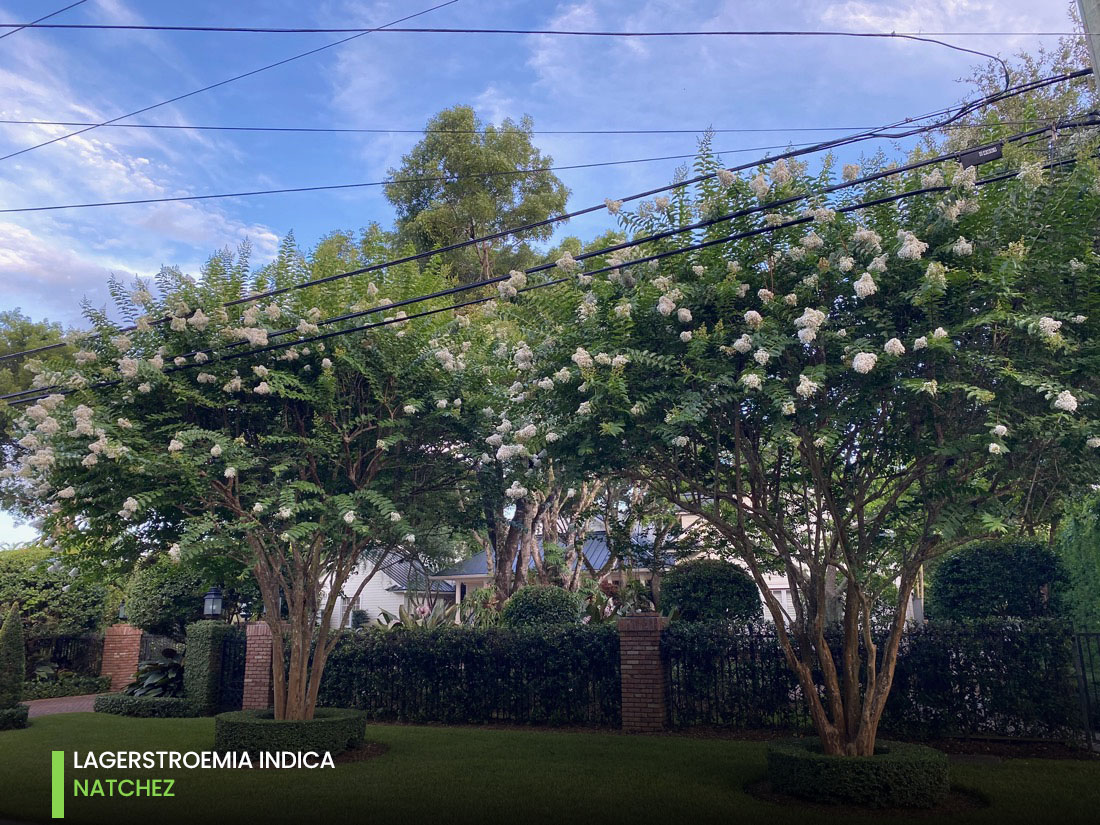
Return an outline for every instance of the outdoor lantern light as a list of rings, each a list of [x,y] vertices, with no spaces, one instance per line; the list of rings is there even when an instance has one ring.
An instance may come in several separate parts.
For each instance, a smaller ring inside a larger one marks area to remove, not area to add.
[[[211,587],[204,597],[204,607],[203,612],[204,618],[211,619],[215,619],[221,617],[223,610],[223,601],[221,589],[216,585]]]
[[[126,609],[125,601],[123,600],[120,604],[118,612],[118,619],[121,621],[125,621],[128,617]]]
[[[247,623],[251,617],[251,609],[249,603],[245,602],[240,607],[239,613],[242,620]]]

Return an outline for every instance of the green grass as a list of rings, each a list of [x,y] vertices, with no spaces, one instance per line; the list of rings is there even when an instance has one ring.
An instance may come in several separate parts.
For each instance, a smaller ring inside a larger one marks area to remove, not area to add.
[[[65,714],[37,718],[28,729],[0,733],[0,817],[29,822],[49,822],[50,750],[67,750],[66,822],[128,824],[133,823],[294,823],[321,820],[347,825],[355,823],[438,822],[454,823],[537,822],[645,823],[754,822],[804,825],[824,821],[821,812],[764,803],[744,794],[742,784],[763,774],[766,747],[761,743],[673,736],[635,737],[620,734],[371,725],[367,736],[390,747],[384,756],[327,770],[177,771],[174,775],[156,772],[82,771],[83,776],[130,778],[168,775],[176,779],[175,798],[72,799],[72,752],[131,750],[210,750],[213,743],[212,719],[137,719],[90,714]],[[953,782],[986,793],[993,806],[944,819],[918,816],[919,822],[996,823],[1095,822],[1100,806],[1100,762],[1011,759],[997,764],[953,764]],[[847,821],[875,824],[898,821],[871,814],[849,817]]]

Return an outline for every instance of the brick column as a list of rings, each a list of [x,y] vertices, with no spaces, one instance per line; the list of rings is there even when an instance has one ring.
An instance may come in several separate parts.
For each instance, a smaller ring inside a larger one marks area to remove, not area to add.
[[[656,614],[644,614],[620,618],[617,623],[620,646],[622,716],[623,731],[635,733],[649,733],[661,731],[667,726],[666,681],[660,650],[661,632],[669,620]]]
[[[269,708],[273,705],[272,680],[272,639],[270,627],[264,622],[252,622],[246,626],[246,655],[242,706],[244,710]]]
[[[143,631],[128,624],[117,624],[107,628],[104,638],[101,671],[101,675],[111,677],[110,689],[115,692],[130,684],[138,667]]]

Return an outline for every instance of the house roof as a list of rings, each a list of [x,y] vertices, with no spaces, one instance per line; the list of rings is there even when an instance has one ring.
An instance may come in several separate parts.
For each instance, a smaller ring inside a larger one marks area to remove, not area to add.
[[[408,561],[395,561],[382,566],[382,570],[395,584],[387,588],[388,592],[403,593],[410,591],[419,592],[427,590],[429,582],[425,580],[423,568]],[[433,575],[430,582],[431,588],[434,592],[445,593],[454,593],[454,585],[445,581],[437,581]]]
[[[483,551],[470,558],[432,574],[430,578],[434,580],[456,579],[466,577],[488,577],[486,555]],[[606,531],[592,531],[586,536],[582,548],[583,555],[594,568],[599,569],[607,562],[609,554]],[[634,540],[640,544],[646,543],[646,536],[637,536]],[[667,563],[673,563],[674,559],[670,557]],[[529,562],[529,567],[533,567],[533,562]]]

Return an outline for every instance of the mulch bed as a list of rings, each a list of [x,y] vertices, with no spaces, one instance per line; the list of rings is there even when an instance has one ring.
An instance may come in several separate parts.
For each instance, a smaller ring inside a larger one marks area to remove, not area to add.
[[[990,802],[979,793],[959,788],[952,788],[944,802],[934,808],[872,808],[854,805],[836,805],[810,802],[797,797],[775,791],[767,780],[762,779],[746,784],[744,788],[749,795],[766,802],[789,807],[798,807],[808,812],[812,811],[821,815],[820,821],[829,821],[836,816],[851,817],[865,816],[872,819],[893,816],[915,819],[922,818],[933,818],[964,813],[988,807]]]
[[[362,762],[375,758],[384,754],[389,750],[389,746],[382,743],[374,742],[367,742],[357,748],[348,750],[333,757],[334,763],[339,764]]]

